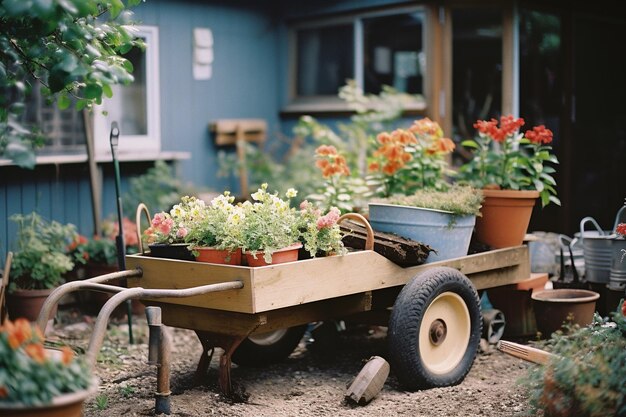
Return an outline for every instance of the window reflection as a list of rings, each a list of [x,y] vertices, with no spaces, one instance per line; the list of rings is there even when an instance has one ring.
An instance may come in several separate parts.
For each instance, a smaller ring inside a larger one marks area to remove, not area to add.
[[[415,94],[423,94],[423,82],[425,62],[425,56],[422,50],[422,37],[423,13],[416,13],[369,18],[363,20],[364,50],[364,88],[366,92],[376,94],[380,93],[383,85],[389,85],[400,91]]]
[[[474,136],[473,123],[479,119],[488,119],[494,117],[499,117],[502,101],[502,13],[498,10],[478,8],[474,9],[453,9],[453,121],[454,137],[457,142]]]

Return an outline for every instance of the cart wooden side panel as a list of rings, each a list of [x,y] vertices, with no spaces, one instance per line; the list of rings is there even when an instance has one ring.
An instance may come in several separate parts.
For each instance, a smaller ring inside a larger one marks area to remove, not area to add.
[[[528,248],[524,246],[501,249],[444,261],[412,267],[402,268],[373,251],[362,251],[350,253],[344,256],[320,258],[270,266],[253,268],[161,259],[142,255],[127,255],[127,268],[141,267],[143,271],[143,277],[128,279],[128,287],[179,289],[232,280],[240,280],[245,284],[243,289],[210,294],[182,299],[160,299],[159,302],[253,314],[354,294],[403,285],[415,275],[427,269],[442,266],[455,268],[472,280],[477,289],[482,289],[519,282],[530,276]]]

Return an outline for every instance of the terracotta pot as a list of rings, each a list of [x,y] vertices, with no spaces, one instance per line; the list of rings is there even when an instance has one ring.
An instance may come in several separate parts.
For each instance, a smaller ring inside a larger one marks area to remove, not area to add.
[[[251,253],[247,252],[245,254],[248,266],[253,267],[272,265],[277,264],[296,261],[298,260],[298,252],[302,245],[301,243],[298,243],[278,250],[272,253],[272,260],[271,264],[266,263],[264,257],[264,252],[260,252],[260,251],[256,253],[256,260]]]
[[[234,250],[219,250],[214,248],[208,247],[199,247],[194,249],[198,252],[198,255],[195,259],[200,262],[213,263],[218,264],[237,265],[241,265],[242,251],[240,247]]]
[[[10,320],[14,320],[21,316],[32,322],[36,321],[43,305],[46,299],[54,289],[44,289],[42,290],[16,290],[7,294],[7,308]],[[51,320],[56,316],[57,310],[56,305],[50,316]]]
[[[0,415],[4,416],[21,417],[83,417],[83,406],[86,399],[97,391],[97,382],[95,382],[87,389],[71,393],[64,394],[54,397],[51,404],[31,406],[27,406],[17,403],[0,403]]]
[[[527,230],[535,203],[540,194],[536,191],[500,190],[482,190],[484,199],[481,210],[482,216],[476,218],[476,224],[475,228],[477,240],[494,248],[502,248],[522,245]]]
[[[572,289],[554,289],[536,292],[532,294],[533,304],[537,326],[543,337],[548,338],[554,332],[560,329],[564,322],[585,326],[591,323],[594,315],[596,302],[599,298],[599,294],[590,290]]]

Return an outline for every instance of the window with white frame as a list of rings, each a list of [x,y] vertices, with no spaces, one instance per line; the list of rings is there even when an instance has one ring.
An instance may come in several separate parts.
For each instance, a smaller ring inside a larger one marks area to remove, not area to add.
[[[136,36],[143,38],[146,45],[145,50],[134,48],[124,55],[133,65],[134,82],[127,85],[112,85],[113,97],[103,99],[103,104],[94,108],[94,134],[96,159],[102,159],[109,156],[111,152],[109,142],[111,123],[116,120],[120,130],[119,151],[120,155],[138,153],[157,154],[161,149],[160,136],[160,105],[159,82],[159,47],[158,28],[153,26],[137,26]]]
[[[413,94],[424,94],[426,57],[424,51],[425,14],[421,8],[406,8],[364,13],[354,15],[300,23],[291,27],[291,104],[306,103],[321,103],[335,100],[340,87],[346,84],[346,80],[354,79],[365,92],[376,94],[380,93],[383,85],[391,86],[402,92]]]

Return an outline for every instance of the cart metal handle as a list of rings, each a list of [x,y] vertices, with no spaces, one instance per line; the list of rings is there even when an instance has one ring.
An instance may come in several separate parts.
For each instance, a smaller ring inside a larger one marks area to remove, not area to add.
[[[365,227],[367,231],[367,235],[364,250],[374,250],[374,233],[372,228],[367,219],[363,216],[357,213],[347,213],[338,218],[337,224],[340,224],[343,220],[347,219],[354,220],[360,223]]]
[[[149,225],[151,224],[151,219],[149,211],[147,207],[144,203],[140,203],[137,207],[136,212],[136,227],[138,240],[139,252],[144,255],[141,227],[141,214],[144,213]]]

